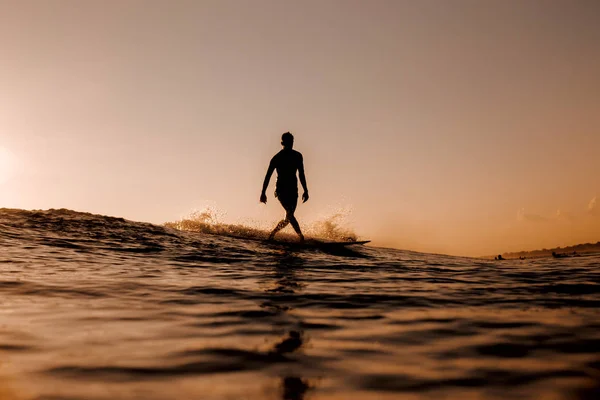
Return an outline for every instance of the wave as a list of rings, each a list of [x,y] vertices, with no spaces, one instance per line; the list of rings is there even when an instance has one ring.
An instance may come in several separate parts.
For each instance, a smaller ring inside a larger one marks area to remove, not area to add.
[[[205,210],[162,226],[67,210],[26,211],[0,209],[0,283],[2,322],[0,329],[0,399],[97,399],[138,399],[149,393],[156,398],[236,398],[305,399],[322,397],[374,399],[387,398],[473,398],[489,400],[508,398],[597,399],[600,388],[600,283],[599,256],[502,262],[365,247],[356,250],[366,257],[232,239],[230,235],[264,236],[269,231],[256,224],[225,224],[221,214]],[[347,234],[342,211],[303,228],[312,234],[333,237]],[[214,234],[190,234],[183,229]]]
[[[257,239],[266,239],[270,233],[270,229],[261,226],[257,223],[237,223],[239,224],[226,223],[221,220],[224,213],[210,207],[202,210],[194,210],[188,215],[176,221],[164,223],[164,227],[185,231],[196,232],[240,238]],[[348,214],[347,211],[341,210],[306,225],[301,226],[303,232],[307,238],[320,239],[336,241],[354,241],[359,239],[358,235],[350,228],[345,225],[345,220]],[[277,236],[278,240],[287,241],[293,241],[297,240],[297,236],[293,233],[285,232],[280,232]]]

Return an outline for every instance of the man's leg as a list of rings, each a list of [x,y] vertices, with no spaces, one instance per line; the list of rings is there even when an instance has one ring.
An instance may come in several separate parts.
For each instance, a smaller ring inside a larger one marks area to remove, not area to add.
[[[290,222],[288,218],[289,213],[288,209],[290,205],[289,199],[288,199],[280,194],[277,196],[280,203],[286,212],[286,217],[278,223],[269,236],[269,240],[272,240],[277,232],[286,227]]]
[[[286,216],[286,220],[288,220],[291,224],[295,231],[298,235],[299,236],[301,241],[303,241],[304,237],[302,233],[298,222],[294,215],[294,211],[293,210],[290,214],[289,211]]]
[[[279,196],[278,198],[281,204],[286,212],[286,216],[284,220],[280,221],[274,229],[269,236],[269,240],[273,239],[274,235],[289,224],[291,223],[293,228],[300,238],[301,241],[304,241],[304,237],[299,226],[299,224],[294,215],[295,210],[297,206],[297,201],[298,199],[297,194],[294,196]]]
[[[271,240],[274,238],[275,234],[288,225],[290,221],[286,219],[284,219],[279,222],[270,234],[268,239]]]
[[[296,194],[293,198],[289,200],[289,201],[284,208],[286,209],[286,219],[291,224],[295,231],[298,235],[301,241],[303,241],[304,237],[302,233],[298,222],[294,215],[297,205],[298,198]]]

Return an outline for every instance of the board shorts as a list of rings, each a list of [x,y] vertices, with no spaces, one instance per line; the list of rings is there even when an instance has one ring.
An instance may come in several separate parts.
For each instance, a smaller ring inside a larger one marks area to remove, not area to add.
[[[278,188],[275,192],[275,196],[279,201],[285,210],[292,213],[296,209],[298,200],[298,193],[297,188],[290,189]]]

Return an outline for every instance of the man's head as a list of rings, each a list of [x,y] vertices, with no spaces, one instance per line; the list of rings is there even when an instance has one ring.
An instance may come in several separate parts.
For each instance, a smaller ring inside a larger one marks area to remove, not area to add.
[[[289,148],[290,150],[293,146],[294,139],[293,135],[289,132],[287,132],[283,134],[281,139],[281,143],[284,148]]]

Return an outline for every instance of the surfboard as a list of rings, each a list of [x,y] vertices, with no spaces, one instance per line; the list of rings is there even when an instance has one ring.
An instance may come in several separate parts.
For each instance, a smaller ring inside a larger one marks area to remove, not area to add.
[[[233,239],[241,239],[247,241],[259,242],[265,244],[277,246],[281,246],[299,248],[321,248],[325,249],[344,248],[353,245],[362,245],[372,242],[369,240],[351,241],[331,241],[309,238],[302,242],[300,242],[296,239],[286,240],[277,239],[277,238],[271,240],[264,238],[251,237],[233,236],[224,236]]]
[[[368,240],[358,241],[326,241],[314,239],[307,239],[303,242],[280,241],[276,240],[261,240],[265,243],[276,245],[279,245],[295,247],[316,248],[322,248],[345,247],[353,245],[363,245],[372,241]]]
[[[326,241],[316,241],[316,244],[319,245],[325,246],[329,245],[334,246],[340,246],[359,245],[363,245],[372,241],[368,240],[364,240],[362,241],[330,241],[332,242]]]

